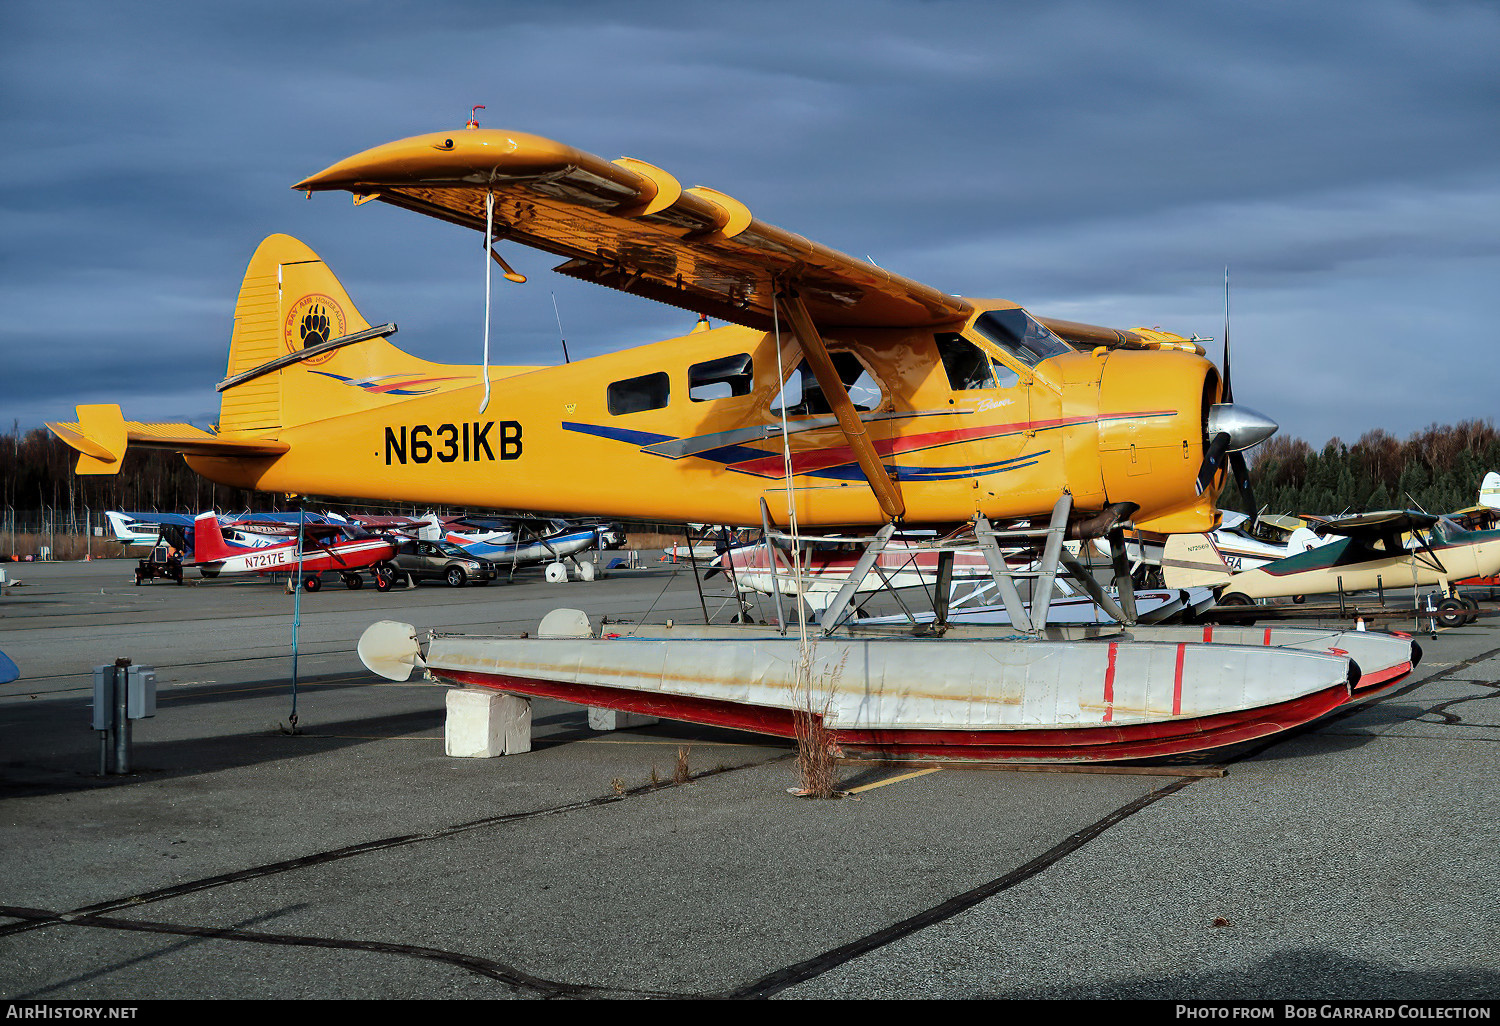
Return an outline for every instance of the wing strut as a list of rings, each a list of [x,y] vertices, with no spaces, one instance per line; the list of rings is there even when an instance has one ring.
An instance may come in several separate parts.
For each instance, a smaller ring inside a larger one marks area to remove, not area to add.
[[[828,401],[842,431],[884,514],[893,521],[902,520],[905,514],[904,500],[898,485],[879,458],[818,331],[801,298],[794,289],[788,287],[777,293],[776,301],[792,326],[824,396]]]

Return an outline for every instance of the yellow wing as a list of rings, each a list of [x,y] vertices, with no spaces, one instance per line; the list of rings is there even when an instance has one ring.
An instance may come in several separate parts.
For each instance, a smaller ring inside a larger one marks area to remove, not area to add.
[[[471,129],[411,137],[363,151],[295,185],[305,192],[348,189],[357,203],[375,199],[483,232],[487,222],[487,197],[494,193],[494,235],[566,258],[558,272],[762,331],[772,328],[775,290],[795,288],[819,327],[916,327],[963,321],[972,311],[969,303],[757,220],[741,202],[706,187],[684,189],[670,173],[629,157],[612,162],[538,136],[499,130]]]

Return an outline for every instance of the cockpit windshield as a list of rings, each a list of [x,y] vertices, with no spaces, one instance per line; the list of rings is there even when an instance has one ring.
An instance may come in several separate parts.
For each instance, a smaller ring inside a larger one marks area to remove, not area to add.
[[[989,311],[980,315],[975,322],[975,328],[985,337],[1028,366],[1034,366],[1048,358],[1074,350],[1069,344],[1033,318],[1022,309],[1011,309]]]
[[[1463,527],[1451,518],[1445,516],[1439,518],[1433,526],[1433,533],[1437,542],[1445,544],[1450,543],[1457,539],[1464,531]]]

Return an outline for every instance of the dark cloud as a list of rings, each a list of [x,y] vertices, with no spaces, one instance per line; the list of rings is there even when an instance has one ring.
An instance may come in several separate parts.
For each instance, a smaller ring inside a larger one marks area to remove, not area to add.
[[[186,4],[16,3],[1,8],[0,207],[0,412],[30,424],[67,415],[75,401],[121,400],[131,416],[212,418],[238,280],[259,239],[275,230],[297,234],[328,260],[368,318],[401,323],[400,344],[429,359],[473,362],[481,336],[483,257],[472,234],[383,207],[290,193],[289,184],[353,152],[398,137],[461,124],[471,104],[485,103],[482,121],[553,137],[609,157],[628,153],[739,197],[764,219],[954,293],[1004,296],[1061,316],[1219,335],[1223,266],[1235,277],[1236,390],[1309,440],[1491,415],[1488,297],[1500,259],[1499,8],[1486,2],[1265,4],[1073,2],[939,3]],[[553,293],[575,357],[681,333],[691,316],[550,275],[540,253],[515,253],[534,284],[498,292],[494,345],[497,362],[554,362],[559,352]]]

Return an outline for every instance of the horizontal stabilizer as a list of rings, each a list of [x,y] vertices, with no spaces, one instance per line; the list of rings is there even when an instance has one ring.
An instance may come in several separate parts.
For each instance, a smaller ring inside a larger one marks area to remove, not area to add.
[[[286,443],[266,438],[228,439],[186,423],[149,423],[125,421],[117,405],[78,406],[78,422],[50,422],[46,425],[55,435],[80,453],[77,469],[78,474],[114,474],[120,470],[128,445],[167,450],[192,455],[231,457],[263,457],[280,455],[291,447]]]

